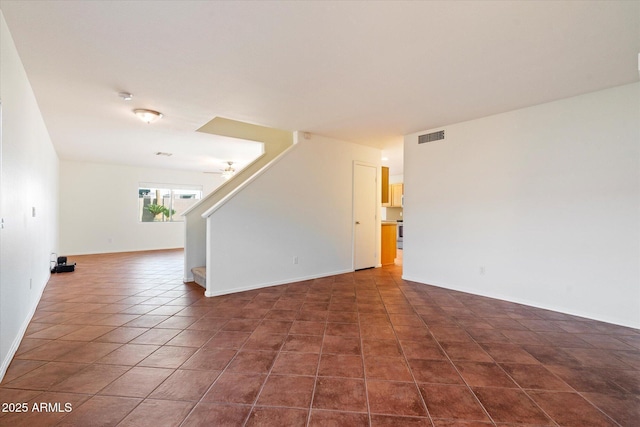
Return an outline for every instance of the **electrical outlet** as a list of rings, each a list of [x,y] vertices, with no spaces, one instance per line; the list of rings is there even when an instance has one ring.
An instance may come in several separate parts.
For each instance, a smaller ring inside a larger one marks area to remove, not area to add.
[[[484,275],[486,271],[484,266],[480,266],[479,271],[480,275]]]
[[[298,256],[294,256],[293,259],[293,264],[298,264]]]

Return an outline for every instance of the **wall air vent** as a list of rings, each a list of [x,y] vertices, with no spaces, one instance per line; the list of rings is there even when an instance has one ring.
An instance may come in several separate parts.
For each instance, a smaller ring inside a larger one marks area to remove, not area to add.
[[[444,139],[444,130],[443,130],[431,133],[422,135],[419,136],[418,143],[421,144]]]

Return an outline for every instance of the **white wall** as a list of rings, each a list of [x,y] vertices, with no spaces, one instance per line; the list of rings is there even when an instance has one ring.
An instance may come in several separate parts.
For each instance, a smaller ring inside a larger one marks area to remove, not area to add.
[[[50,139],[31,87],[3,17],[0,12],[0,99],[2,106],[0,197],[0,215],[4,220],[4,228],[0,230],[0,380],[4,374],[31,318],[49,276],[50,253],[56,251],[58,243],[57,225],[58,217],[58,159]],[[35,217],[31,214],[35,207]]]
[[[209,237],[211,247],[207,255],[208,295],[219,294],[353,271],[353,215],[352,198],[353,164],[355,160],[380,166],[381,150],[314,135],[310,140],[300,138],[296,147],[209,217]],[[292,262],[297,255],[298,265]]]
[[[173,170],[144,168],[62,160],[60,166],[60,254],[71,255],[179,248],[184,246],[184,222],[140,222],[138,216],[138,187],[141,182],[165,184],[203,185],[203,194],[207,194],[223,182],[219,175]]]
[[[431,130],[445,129],[446,140],[417,145],[417,137],[421,132],[405,137],[405,226],[404,279],[527,304],[627,326],[640,328],[640,84],[636,83],[546,104]]]
[[[185,212],[184,278],[185,282],[194,280],[192,268],[206,266],[206,245],[207,229],[206,218],[202,215],[234,191],[269,163],[293,143],[293,132],[256,125],[220,117],[216,117],[202,127],[198,131],[227,137],[260,142],[263,149],[263,154],[240,170],[231,178],[213,192]]]
[[[403,183],[404,181],[404,175],[402,174],[398,174],[394,175],[390,175],[389,178],[389,184]]]

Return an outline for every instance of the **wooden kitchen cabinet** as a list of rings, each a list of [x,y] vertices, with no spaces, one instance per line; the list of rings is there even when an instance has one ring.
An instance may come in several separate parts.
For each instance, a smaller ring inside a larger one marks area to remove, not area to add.
[[[390,191],[389,182],[389,168],[384,166],[381,167],[382,172],[381,173],[382,177],[381,182],[381,204],[384,206],[388,206],[390,202],[390,198],[389,195]]]
[[[394,222],[383,222],[381,225],[381,265],[392,265],[395,263],[395,259],[397,255],[397,243],[396,239],[397,231],[397,224]]]
[[[391,187],[390,196],[390,206],[393,207],[402,207],[402,203],[403,189],[404,187],[402,183],[397,183],[399,184],[393,184],[389,187]]]

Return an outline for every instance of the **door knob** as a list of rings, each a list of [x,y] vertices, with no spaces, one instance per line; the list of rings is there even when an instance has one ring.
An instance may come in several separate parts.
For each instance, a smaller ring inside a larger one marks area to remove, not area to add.
[[[356,221],[355,224],[358,225],[361,223],[358,221]]]

